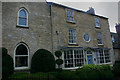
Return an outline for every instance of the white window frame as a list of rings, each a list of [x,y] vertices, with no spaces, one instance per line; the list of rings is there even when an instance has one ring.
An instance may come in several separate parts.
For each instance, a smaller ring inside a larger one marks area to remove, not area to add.
[[[103,45],[102,38],[102,34],[99,32],[97,32],[97,37],[97,41],[98,45]],[[101,43],[98,43],[99,40],[101,40]],[[99,36],[100,36],[100,38],[98,37]],[[99,34],[101,35],[99,35],[98,34]]]
[[[79,55],[80,59],[79,57],[80,61],[82,58],[83,60],[82,64],[81,62],[79,62],[83,65],[81,66],[75,66],[75,58],[76,60],[75,55],[75,50],[73,50],[72,51],[73,58],[69,58],[72,59],[73,59],[73,67],[65,67],[66,62],[65,64],[65,57],[64,59],[65,53],[63,51],[63,56],[62,57],[64,61],[63,64],[63,69],[76,69],[83,66],[85,64],[84,61],[85,63],[84,58],[84,53],[83,52],[85,51],[81,50],[76,50],[77,51],[81,51]],[[66,52],[67,55],[67,51],[71,51],[69,50],[65,50]],[[80,55],[83,55],[83,57],[80,57]],[[66,59],[67,59],[67,58],[66,57]]]
[[[98,28],[100,28],[100,23],[98,18],[96,17],[94,18],[95,24],[95,26]]]
[[[105,50],[103,48],[102,52],[103,56],[102,56],[104,60],[103,61],[105,62],[101,63],[100,62],[99,60],[99,63],[98,62],[98,57],[99,59],[100,60],[100,56],[101,58],[99,51],[100,50],[96,50],[96,54],[97,64],[103,65],[101,64],[110,64],[111,62],[110,58],[110,54],[108,50],[109,58],[110,62],[106,62],[105,56],[106,57],[104,52]],[[97,56],[99,53],[99,57]]]
[[[69,44],[76,44],[76,30],[75,29],[68,29],[68,42],[69,42]],[[71,36],[71,39],[70,39],[70,36]],[[71,30],[72,32],[69,31]],[[72,42],[72,41],[74,41]],[[74,33],[73,33],[74,32]],[[71,34],[71,35],[70,35]],[[71,41],[71,42],[70,42]]]
[[[74,19],[74,13],[72,10],[67,9],[66,12],[66,18],[68,22],[75,22]],[[72,15],[68,15],[68,11],[72,13]],[[73,20],[68,20],[68,17],[73,19]]]
[[[26,27],[28,27],[28,11],[24,8],[20,8],[17,15],[17,26]],[[26,13],[26,21],[27,19],[26,24],[27,25],[20,25],[19,22],[19,12],[23,9]]]
[[[14,68],[15,70],[24,69],[29,69],[30,68],[29,59],[29,52],[30,54],[29,49],[27,45],[23,43],[19,43],[15,48],[14,51]],[[28,66],[24,67],[15,67],[16,60],[15,62],[16,59],[15,58],[18,56],[21,57],[19,56],[23,57],[28,56],[28,61],[27,59],[28,63]],[[21,44],[25,46],[26,47],[28,51],[28,55],[16,55],[16,50],[19,45],[21,45]]]

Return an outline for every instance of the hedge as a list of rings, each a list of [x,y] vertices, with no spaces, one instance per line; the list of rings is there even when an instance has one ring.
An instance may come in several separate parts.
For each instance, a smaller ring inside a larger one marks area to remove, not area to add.
[[[0,48],[0,52],[2,49],[2,80],[6,80],[9,76],[13,74],[14,71],[13,60],[11,56],[7,54],[7,49],[5,48]]]
[[[10,76],[8,80],[58,80],[55,76],[49,73],[45,73],[41,72],[37,73],[30,73],[32,74],[25,72],[18,72],[16,73],[11,76]]]
[[[81,68],[80,68],[76,71],[76,75],[77,73],[80,79],[81,80],[91,80],[89,79],[94,80],[112,80],[114,78],[114,74],[112,72],[112,67],[111,67],[108,65],[97,65],[92,64],[88,65],[85,65]]]
[[[42,49],[40,49],[36,51],[33,56],[31,62],[31,71],[32,73],[41,72],[50,72],[55,70],[55,59],[51,52],[47,51],[49,50]]]
[[[115,61],[114,65],[113,66],[113,72],[115,75],[116,76],[120,76],[120,61]]]

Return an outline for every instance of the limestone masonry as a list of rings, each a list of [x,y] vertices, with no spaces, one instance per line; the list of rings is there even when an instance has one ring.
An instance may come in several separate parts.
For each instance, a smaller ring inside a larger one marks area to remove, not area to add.
[[[54,3],[46,2],[2,2],[2,46],[8,49],[8,54],[13,58],[14,62],[14,66],[15,70],[19,69],[23,69],[30,68],[31,59],[34,53],[39,49],[44,49],[48,50],[54,54],[55,51],[60,50],[62,51],[62,57],[61,57],[64,61],[63,65],[61,67],[64,69],[76,69],[81,66],[87,64],[108,64],[112,65],[114,62],[114,55],[113,50],[112,41],[110,33],[109,26],[108,18],[102,16],[96,15],[94,10],[95,9],[91,8],[86,12],[75,9],[62,5]]]

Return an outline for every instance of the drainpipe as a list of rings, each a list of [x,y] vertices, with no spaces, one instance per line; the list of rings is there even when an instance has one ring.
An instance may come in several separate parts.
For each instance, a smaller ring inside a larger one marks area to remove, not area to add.
[[[54,53],[53,46],[53,32],[52,28],[53,30],[52,19],[52,3],[48,4],[50,3],[47,4],[50,6],[50,20],[51,32],[51,37],[52,49],[52,53]]]

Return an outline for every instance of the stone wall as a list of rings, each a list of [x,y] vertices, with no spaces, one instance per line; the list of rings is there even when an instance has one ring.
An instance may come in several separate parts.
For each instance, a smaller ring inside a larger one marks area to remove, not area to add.
[[[112,43],[109,27],[108,19],[106,18],[101,17],[97,16],[93,16],[94,15],[87,14],[81,11],[82,12],[74,10],[73,11],[75,23],[73,23],[67,22],[66,16],[66,12],[67,8],[59,6],[60,5],[52,5],[52,21],[53,27],[52,25],[53,33],[53,39],[54,51],[58,49],[60,48],[58,47],[106,47],[111,49],[110,51],[112,58],[112,62],[114,62],[114,55]],[[69,39],[68,35],[69,37],[68,29],[72,29],[71,28],[76,30],[76,41],[77,45],[70,45],[69,43]],[[97,42],[97,37],[96,32],[101,32],[102,34],[102,39],[103,45],[99,46]],[[88,42],[84,41],[83,37],[84,33],[88,33],[90,37],[90,41]],[[99,20],[100,24],[100,28],[95,28],[95,23],[94,18],[97,17]]]
[[[115,61],[120,61],[120,49],[114,49],[115,59]]]
[[[2,16],[3,17],[2,20],[3,21],[2,26],[3,24],[2,31],[3,29],[2,34],[3,41],[2,46],[8,49],[8,54],[12,56],[14,60],[14,51],[18,43],[23,42],[29,47],[30,53],[30,60],[31,62],[32,55],[39,49],[46,49],[52,52],[51,34],[50,19],[50,10],[48,5],[44,2],[31,3],[29,2],[10,2],[12,3],[7,2],[3,2],[2,9],[3,10],[2,13],[3,13]],[[28,12],[28,27],[18,27],[17,24],[17,18],[18,12],[21,7],[25,8]]]
[[[73,9],[74,15],[75,23],[73,23],[67,22],[66,17],[66,12],[67,8],[62,7],[55,5],[51,5],[52,7],[50,8],[48,4],[44,2],[10,2],[12,3],[7,2],[3,2],[2,9],[2,26],[2,39],[2,46],[8,49],[8,54],[14,58],[15,50],[16,46],[21,42],[26,43],[30,51],[30,56],[29,60],[31,61],[32,55],[39,49],[46,49],[50,51],[54,54],[55,51],[60,49],[60,47],[106,47],[111,49],[110,51],[112,58],[112,62],[114,62],[114,58],[112,42],[110,35],[109,24],[108,25],[108,20],[109,19],[98,16],[95,16],[78,11],[74,10]],[[20,8],[25,8],[28,12],[28,27],[23,27],[17,26],[17,20],[18,12]],[[69,38],[68,29],[70,29],[71,28],[76,30],[76,45],[73,45],[69,44]],[[101,32],[102,34],[102,39],[103,45],[101,45],[101,46],[97,44],[97,37],[96,32]],[[84,33],[88,33],[90,37],[90,41],[88,42],[84,41],[83,37]],[[95,28],[95,24],[94,19],[96,17],[99,19],[100,23],[100,28]]]

